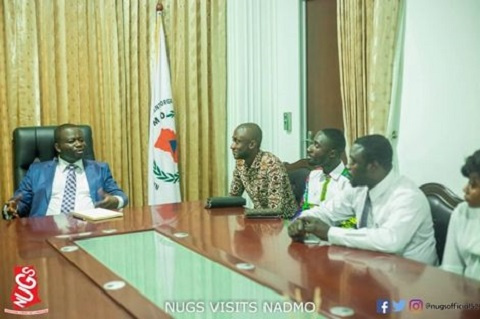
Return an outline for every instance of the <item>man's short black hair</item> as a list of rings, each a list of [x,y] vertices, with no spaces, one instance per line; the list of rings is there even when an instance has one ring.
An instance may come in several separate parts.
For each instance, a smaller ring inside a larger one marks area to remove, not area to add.
[[[467,157],[466,161],[464,165],[461,169],[462,175],[468,178],[472,173],[476,173],[480,176],[480,150],[476,150],[471,156]]]
[[[363,155],[367,164],[375,161],[379,163],[382,167],[389,171],[392,168],[393,150],[391,145],[387,138],[381,135],[377,134],[372,134],[374,135],[369,135],[358,138],[354,143],[359,145],[363,147]]]
[[[344,152],[345,150],[346,145],[346,141],[343,133],[341,130],[334,128],[325,128],[327,129],[322,129],[321,131],[328,139],[330,143],[330,147],[333,149],[337,150],[340,154]]]
[[[65,124],[60,125],[55,128],[54,133],[54,142],[57,143],[58,143],[60,139],[60,135],[63,130],[70,128],[76,128],[77,126],[77,125],[69,123],[65,123]]]

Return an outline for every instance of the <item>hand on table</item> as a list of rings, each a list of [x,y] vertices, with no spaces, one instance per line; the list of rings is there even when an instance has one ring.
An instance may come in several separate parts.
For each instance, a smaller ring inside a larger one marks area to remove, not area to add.
[[[98,191],[100,195],[104,199],[100,201],[94,204],[96,208],[115,209],[118,209],[119,202],[118,198],[107,193],[105,193],[102,189]]]

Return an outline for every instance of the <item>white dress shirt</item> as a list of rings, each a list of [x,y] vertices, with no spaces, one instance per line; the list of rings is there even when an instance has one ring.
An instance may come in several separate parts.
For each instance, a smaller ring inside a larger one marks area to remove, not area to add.
[[[322,220],[332,225],[338,225],[342,221],[354,216],[360,222],[367,194],[368,192],[370,197],[372,206],[371,212],[367,221],[367,227],[359,229],[348,229],[337,227],[331,227],[328,233],[328,241],[334,244],[357,248],[396,254],[407,258],[434,265],[437,261],[433,224],[429,205],[425,196],[415,184],[405,177],[399,176],[391,171],[382,181],[369,191],[367,187],[358,187],[346,189],[341,195],[335,198],[331,208],[324,206],[319,206],[319,212]]]
[[[58,161],[52,186],[52,191],[46,215],[55,215],[60,214],[68,171],[67,166],[70,164],[58,156]],[[80,211],[93,209],[95,206],[90,195],[90,190],[82,159],[72,163],[76,165],[76,194],[74,211]],[[118,204],[117,209],[123,208],[124,201],[121,196],[114,195],[114,197],[118,199]]]
[[[65,187],[68,171],[67,166],[71,164],[60,158],[59,157],[53,181],[51,196],[46,215],[55,215],[60,214],[61,208]],[[74,210],[76,211],[87,210],[95,207],[90,195],[90,191],[83,164],[81,159],[74,163],[76,166],[75,173],[76,171],[76,191],[75,206]]]
[[[449,224],[443,260],[441,268],[473,279],[480,280],[480,208],[470,208],[466,202],[462,202],[456,208],[452,214]]]
[[[302,211],[300,217],[312,216],[316,217],[320,217],[318,206],[323,205],[331,206],[334,198],[338,196],[347,188],[351,188],[351,186],[349,178],[343,175],[346,166],[341,162],[330,174],[331,179],[325,187],[325,183],[327,182],[327,176],[321,168],[316,169],[310,172],[306,188],[306,197],[304,194],[304,199],[307,203],[306,204],[311,207]],[[322,201],[322,192],[324,187],[326,191],[324,198]]]

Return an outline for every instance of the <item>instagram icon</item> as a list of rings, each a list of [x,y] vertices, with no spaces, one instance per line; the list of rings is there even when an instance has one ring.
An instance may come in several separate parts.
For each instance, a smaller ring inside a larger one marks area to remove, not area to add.
[[[409,304],[409,310],[412,312],[421,312],[423,309],[423,301],[420,299],[410,299]]]

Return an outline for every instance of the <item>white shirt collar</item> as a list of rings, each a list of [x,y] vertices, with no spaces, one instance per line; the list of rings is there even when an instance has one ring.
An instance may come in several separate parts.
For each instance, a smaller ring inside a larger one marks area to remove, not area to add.
[[[332,171],[328,174],[335,180],[338,180],[342,174],[345,168],[345,164],[344,166],[343,162],[339,162],[341,163]]]
[[[323,179],[328,175],[337,182],[342,175],[342,174],[345,169],[345,164],[344,166],[343,162],[339,162],[341,163],[333,170],[328,174],[327,175],[321,166],[320,168],[320,166],[313,169],[313,171],[319,171],[322,177],[321,178]]]
[[[371,201],[373,202],[377,199],[384,193],[394,184],[398,177],[398,176],[397,172],[396,174],[392,168],[391,171],[386,175],[382,181],[381,181],[371,189],[368,191]]]
[[[62,172],[65,171],[65,170],[70,163],[66,161],[60,157],[58,157],[58,165]],[[83,161],[84,160],[80,159],[73,163],[74,164],[75,164],[78,170],[79,168],[82,172],[84,169]]]

